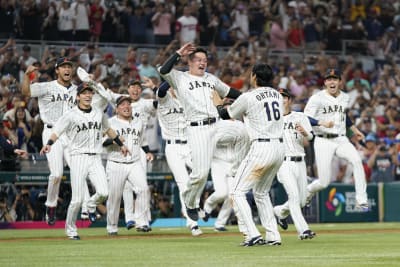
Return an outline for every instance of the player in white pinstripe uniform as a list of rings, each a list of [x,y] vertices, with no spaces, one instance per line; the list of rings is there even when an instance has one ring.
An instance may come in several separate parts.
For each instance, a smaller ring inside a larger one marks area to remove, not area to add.
[[[232,199],[229,197],[232,192],[234,177],[239,166],[245,157],[248,151],[250,143],[246,128],[242,122],[238,120],[224,120],[217,123],[216,138],[216,147],[211,165],[211,175],[213,183],[214,191],[206,200],[204,204],[204,211],[205,215],[203,218],[204,221],[208,221],[209,216],[219,203],[223,202],[214,226],[215,231],[226,231],[225,226],[230,216],[232,209]],[[230,105],[229,101],[226,105]]]
[[[243,115],[244,122],[249,135],[251,145],[248,153],[240,165],[236,174],[233,191],[233,199],[238,219],[243,221],[246,239],[242,245],[247,246],[262,245],[266,244],[271,245],[281,245],[281,240],[269,195],[269,191],[275,176],[283,161],[284,155],[283,132],[284,123],[283,120],[283,98],[278,91],[270,87],[273,79],[273,72],[270,66],[263,64],[255,64],[252,69],[250,83],[254,89],[241,95],[228,109],[224,109],[220,104],[218,107],[219,113],[222,119],[234,118],[240,119]],[[266,236],[264,241],[253,220],[252,213],[246,198],[246,194],[252,189],[262,226],[266,229]]]
[[[101,110],[91,106],[91,104],[94,93],[93,89],[87,86],[87,84],[80,84],[77,89],[77,97],[78,105],[65,114],[57,121],[47,142],[42,148],[41,153],[50,153],[51,147],[64,132],[70,139],[70,158],[71,180],[72,197],[68,209],[65,228],[67,236],[72,240],[79,240],[80,238],[77,231],[76,220],[82,204],[87,186],[85,178],[89,177],[97,192],[92,196],[88,202],[88,208],[95,209],[97,204],[102,202],[107,198],[108,194],[106,175],[101,159],[102,147],[102,136],[104,132],[120,146],[122,155],[127,155],[129,151],[123,144],[114,130],[109,127],[108,118]]]
[[[283,97],[284,105],[284,133],[285,155],[284,160],[278,172],[278,181],[283,184],[288,196],[288,200],[283,204],[274,207],[274,212],[278,219],[278,223],[285,231],[288,227],[286,220],[290,213],[292,218],[300,239],[310,239],[314,237],[315,233],[311,231],[302,213],[301,208],[305,206],[307,194],[307,174],[306,165],[304,159],[305,155],[304,148],[304,139],[311,140],[313,139],[312,127],[307,116],[304,113],[291,111],[291,107],[293,96],[289,90],[280,88],[280,92]],[[329,125],[324,123],[328,127]]]
[[[144,131],[144,126],[142,120],[137,117],[132,117],[131,97],[126,96],[121,96],[117,99],[116,108],[116,116],[112,117],[109,121],[110,126],[117,132],[118,136],[122,137],[131,154],[128,157],[121,154],[117,145],[113,143],[113,139],[107,139],[102,145],[107,147],[108,155],[108,159],[106,169],[108,180],[109,196],[107,202],[107,230],[110,235],[117,235],[120,204],[125,184],[129,182],[133,188],[136,194],[135,209],[135,220],[138,231],[147,232],[151,230],[147,216],[148,211],[150,208],[150,195],[146,177],[146,172],[141,161],[140,157]]]
[[[43,143],[49,138],[52,128],[60,117],[76,105],[76,86],[71,83],[73,71],[72,62],[65,58],[58,58],[55,68],[57,79],[50,82],[36,83],[30,84],[29,75],[38,69],[33,66],[29,66],[25,73],[22,85],[22,94],[26,96],[38,97],[40,116],[44,124],[44,127],[42,135]],[[54,225],[56,220],[55,215],[55,209],[58,197],[60,184],[64,166],[64,158],[68,157],[64,147],[69,143],[65,135],[53,147],[52,151],[45,156],[47,156],[50,173],[48,184],[46,206],[46,220],[49,225]]]
[[[199,218],[198,214],[201,195],[207,180],[215,145],[215,123],[218,118],[218,113],[212,101],[212,95],[215,90],[222,97],[237,98],[241,93],[231,88],[213,75],[205,72],[207,67],[207,52],[200,48],[196,48],[192,43],[187,43],[177,51],[159,68],[159,72],[163,77],[176,91],[177,96],[182,105],[188,126],[187,128],[188,144],[192,154],[192,161],[193,165],[187,190],[183,194],[188,216],[196,222]],[[189,71],[184,72],[173,69],[174,64],[178,62],[181,56],[188,56]]]
[[[363,133],[357,129],[346,113],[348,108],[349,100],[348,94],[340,90],[341,76],[340,72],[336,69],[328,69],[325,75],[324,84],[325,88],[319,92],[311,96],[304,110],[305,114],[318,120],[333,120],[335,125],[331,128],[317,127],[313,128],[316,136],[314,143],[315,157],[319,179],[314,180],[307,188],[308,192],[307,200],[310,201],[313,195],[317,192],[325,188],[329,185],[331,177],[331,162],[334,155],[347,160],[353,165],[356,197],[356,206],[361,211],[368,211],[369,209],[366,187],[366,179],[361,159],[359,154],[346,135],[347,128],[350,128],[359,141],[365,139]]]
[[[160,86],[157,91],[158,104],[157,113],[161,130],[162,136],[166,143],[165,150],[165,154],[167,162],[177,184],[179,190],[182,213],[187,221],[186,226],[191,229],[192,236],[198,236],[202,234],[202,232],[198,225],[197,221],[194,221],[187,216],[182,194],[186,190],[189,177],[187,167],[191,168],[192,163],[191,161],[190,150],[187,144],[186,121],[183,112],[182,106],[176,97],[175,90],[169,86],[168,82],[163,82]],[[145,83],[143,85],[149,88],[154,88],[155,86],[153,82],[149,79],[145,79]]]

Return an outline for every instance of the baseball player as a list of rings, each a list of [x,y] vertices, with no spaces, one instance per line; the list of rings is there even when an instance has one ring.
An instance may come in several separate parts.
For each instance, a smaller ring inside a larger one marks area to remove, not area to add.
[[[286,220],[287,216],[291,214],[294,223],[301,240],[306,239],[310,239],[314,237],[315,233],[309,229],[309,227],[303,216],[301,209],[306,204],[307,190],[307,174],[306,165],[304,159],[305,155],[304,148],[304,139],[311,140],[313,137],[311,125],[307,116],[303,113],[291,111],[291,107],[293,96],[289,90],[280,88],[280,92],[283,97],[284,111],[284,133],[285,155],[284,160],[278,172],[278,181],[283,184],[288,196],[288,201],[281,205],[274,207],[274,212],[277,217],[279,224],[285,231],[288,227]]]
[[[160,73],[163,77],[176,91],[177,97],[182,105],[184,114],[187,122],[187,132],[188,144],[191,151],[193,165],[187,189],[183,194],[185,204],[188,216],[196,222],[199,218],[198,214],[201,195],[207,180],[215,145],[215,124],[218,119],[218,113],[212,101],[212,94],[215,89],[221,97],[228,97],[236,99],[241,93],[236,90],[231,88],[213,75],[205,72],[207,67],[207,52],[200,48],[196,48],[191,42],[184,45],[172,55],[166,61],[159,69]],[[179,61],[180,57],[188,55],[189,71],[179,71],[172,68]]]
[[[47,141],[54,125],[61,116],[76,106],[76,85],[72,84],[73,68],[73,64],[67,57],[61,57],[57,59],[55,66],[55,71],[57,75],[57,79],[50,82],[43,82],[30,84],[30,75],[36,71],[38,67],[29,66],[25,73],[21,88],[23,96],[38,97],[38,101],[41,120],[43,121],[44,125],[42,136],[43,144]],[[60,184],[64,166],[64,160],[68,162],[68,147],[69,141],[66,135],[59,138],[59,142],[55,143],[50,153],[46,153],[50,172],[47,192],[46,209],[46,220],[49,225],[54,225],[56,220],[55,214]],[[107,100],[96,94],[94,98],[94,105],[100,108],[106,106]]]
[[[79,240],[80,238],[77,232],[76,220],[82,204],[85,195],[84,191],[87,187],[86,180],[86,176],[90,179],[96,190],[88,202],[88,208],[95,209],[97,204],[102,202],[107,198],[108,194],[106,175],[103,167],[101,158],[102,146],[102,135],[104,131],[113,141],[121,147],[122,154],[126,156],[129,152],[127,148],[121,141],[115,131],[109,127],[108,119],[106,115],[99,109],[92,107],[91,104],[94,93],[92,88],[83,83],[77,87],[77,97],[78,105],[66,113],[57,121],[47,142],[41,150],[41,154],[50,152],[52,146],[61,135],[65,132],[70,139],[70,158],[71,180],[72,197],[68,208],[65,228],[67,236],[72,240]]]
[[[236,174],[233,189],[233,199],[238,219],[243,221],[245,228],[245,235],[246,239],[243,243],[244,246],[264,245],[281,245],[281,240],[269,195],[269,191],[275,176],[284,159],[283,128],[284,130],[283,111],[283,99],[279,92],[271,87],[273,76],[273,72],[270,66],[266,64],[257,64],[253,66],[250,78],[250,83],[253,89],[241,95],[228,109],[224,109],[221,105],[216,106],[222,119],[234,118],[238,119],[243,116],[245,126],[248,132],[251,144],[249,151],[245,158],[240,165]],[[246,194],[252,189],[261,222],[266,231],[266,236],[264,241],[253,220],[251,209],[246,198]]]
[[[218,214],[218,216],[214,226],[214,231],[226,231],[225,226],[230,216],[232,209],[232,202],[229,196],[232,192],[234,179],[237,169],[249,150],[249,138],[246,129],[242,121],[236,120],[224,120],[217,123],[216,138],[216,147],[211,165],[211,174],[213,183],[214,191],[206,200],[204,204],[204,215],[203,220],[207,222],[211,213],[219,203],[223,203]],[[224,106],[231,105],[228,101]]]
[[[131,98],[127,96],[122,96],[117,99],[116,106],[116,115],[109,120],[110,127],[116,130],[117,134],[122,137],[131,154],[126,157],[120,153],[118,145],[113,143],[113,139],[107,139],[103,144],[108,149],[108,156],[106,170],[108,181],[109,194],[107,202],[107,230],[109,235],[117,235],[120,204],[123,191],[126,182],[131,183],[136,194],[135,209],[135,219],[137,231],[147,232],[151,231],[147,214],[150,209],[150,194],[146,177],[146,172],[140,159],[141,149],[143,140],[144,128],[142,120],[137,117],[132,117],[132,113]]]
[[[328,69],[325,75],[324,83],[325,89],[311,96],[305,107],[304,112],[307,116],[324,121],[333,120],[335,125],[331,128],[316,126],[314,130],[316,137],[314,141],[315,158],[318,171],[319,179],[314,180],[307,188],[308,192],[307,201],[309,202],[315,193],[325,188],[329,185],[331,177],[331,163],[334,155],[345,159],[353,165],[355,183],[356,199],[356,206],[362,211],[368,211],[369,209],[366,188],[366,182],[365,175],[360,156],[355,148],[351,143],[346,135],[346,129],[350,128],[359,140],[363,140],[365,138],[362,132],[358,130],[350,119],[346,114],[349,102],[349,98],[348,94],[340,90],[341,75],[338,69]]]

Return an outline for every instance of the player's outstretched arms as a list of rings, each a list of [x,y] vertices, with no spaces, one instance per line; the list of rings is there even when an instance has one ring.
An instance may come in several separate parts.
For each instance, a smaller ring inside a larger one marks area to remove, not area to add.
[[[30,88],[30,84],[31,80],[30,79],[30,75],[35,72],[38,68],[32,65],[31,65],[26,69],[21,86],[21,89],[22,95],[30,97],[31,95]]]

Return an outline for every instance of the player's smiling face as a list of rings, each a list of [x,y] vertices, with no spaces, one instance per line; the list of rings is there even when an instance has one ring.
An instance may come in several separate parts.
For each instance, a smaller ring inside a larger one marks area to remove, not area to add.
[[[207,58],[206,54],[201,52],[198,52],[194,54],[192,59],[189,59],[188,63],[189,65],[189,73],[196,76],[203,76],[207,68]]]
[[[72,65],[68,64],[64,64],[56,68],[56,75],[57,73],[59,83],[63,84],[64,85],[68,85],[70,84],[72,79],[73,69]]]
[[[324,83],[325,87],[329,94],[335,97],[339,95],[340,91],[339,87],[340,83],[340,79],[339,79],[335,77],[329,77],[325,79]]]
[[[117,112],[118,116],[124,119],[130,119],[132,116],[132,109],[130,101],[123,101],[123,102],[119,104],[117,108]]]
[[[92,90],[85,90],[78,95],[77,96],[78,101],[79,99],[79,104],[80,108],[87,109],[91,107],[91,104],[94,93]]]
[[[133,101],[137,101],[141,96],[142,90],[140,86],[138,85],[131,85],[128,87],[128,91],[129,95]]]

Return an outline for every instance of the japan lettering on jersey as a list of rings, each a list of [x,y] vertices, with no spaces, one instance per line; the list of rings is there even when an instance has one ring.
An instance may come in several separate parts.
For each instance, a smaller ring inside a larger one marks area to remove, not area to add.
[[[65,132],[70,139],[70,145],[69,147],[71,155],[87,153],[94,153],[98,154],[102,153],[102,134],[109,129],[108,117],[101,110],[94,108],[89,112],[83,112],[77,107],[75,107],[63,115],[57,122],[54,128],[54,133],[59,137]]]
[[[140,160],[140,154],[143,141],[143,134],[144,128],[143,123],[140,119],[135,117],[130,121],[120,119],[116,116],[109,119],[109,124],[111,128],[115,130],[118,135],[124,137],[124,144],[130,152],[126,157],[120,151],[120,147],[115,144],[111,145],[106,148],[108,156],[108,160],[119,162],[132,162]]]
[[[300,124],[304,128],[307,133],[307,140],[311,140],[313,136],[312,133],[312,128],[310,123],[307,117],[304,113],[293,111],[283,117],[284,121],[284,134],[285,156],[303,156],[305,155],[303,142],[305,137],[300,132],[296,130],[296,124]]]
[[[202,77],[192,75],[188,72],[184,72],[173,69],[171,71],[163,76],[174,89],[176,89],[177,96],[184,110],[186,118],[191,121],[198,121],[213,117],[218,117],[218,113],[216,108],[213,104],[212,99],[213,91],[216,90],[220,97],[225,98],[231,88],[226,84],[210,73],[205,73]]]
[[[245,93],[244,93],[238,97],[228,109],[228,111],[231,117],[239,119],[243,116],[244,122],[251,141],[260,138],[282,138],[283,134],[283,98],[277,90],[269,87],[261,87]]]
[[[40,116],[42,120],[45,124],[54,125],[62,115],[73,108],[76,104],[76,92],[77,86],[73,85],[67,88],[58,83],[56,80],[50,82],[34,83],[30,85],[31,91],[31,97],[38,97],[38,101]]]
[[[162,137],[167,140],[170,139],[175,139],[186,140],[186,120],[184,114],[183,108],[180,103],[178,99],[175,98],[168,92],[165,97],[158,98],[159,105],[158,103],[157,113],[161,129]]]
[[[329,95],[325,90],[321,90],[321,91],[311,96],[305,107],[304,112],[307,116],[309,116],[318,120],[327,121],[333,121],[335,125],[331,128],[327,128],[318,126],[313,127],[316,134],[329,133],[333,134],[346,135],[346,114],[347,108],[350,100],[347,93],[342,92],[336,97]]]

